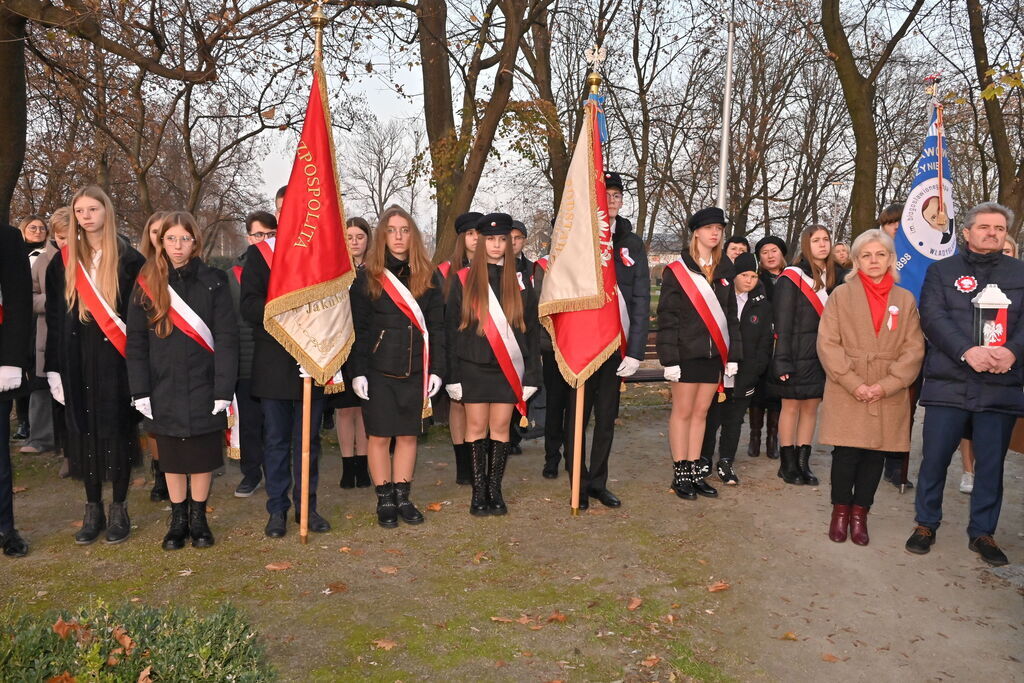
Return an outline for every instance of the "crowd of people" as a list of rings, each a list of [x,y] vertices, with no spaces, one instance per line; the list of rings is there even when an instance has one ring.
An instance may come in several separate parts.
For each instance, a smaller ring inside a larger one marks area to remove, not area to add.
[[[1000,204],[984,203],[965,213],[960,252],[929,267],[920,298],[900,287],[894,240],[903,206],[888,206],[879,215],[878,227],[838,245],[823,224],[804,228],[791,266],[787,242],[770,234],[751,247],[717,207],[696,211],[687,222],[688,244],[661,275],[655,349],[672,397],[668,429],[672,489],[680,499],[716,498],[711,473],[726,487],[740,485],[735,462],[744,421],[750,422],[747,456],[779,459],[778,477],[788,485],[819,485],[812,463],[812,444],[832,446],[830,540],[868,545],[868,514],[881,479],[905,486],[915,405],[926,406],[914,530],[905,546],[910,553],[927,553],[939,528],[947,469],[957,447],[965,460],[961,490],[970,494],[969,548],[993,566],[1008,562],[994,539],[1001,504],[1003,466],[1015,420],[1024,413],[1024,323],[1024,267],[1007,232],[1013,216]],[[193,216],[177,210],[152,215],[136,250],[118,231],[114,208],[104,190],[90,185],[75,193],[67,207],[0,230],[2,317],[0,321],[0,412],[15,406],[22,453],[58,451],[65,456],[61,474],[83,482],[86,504],[76,544],[124,542],[132,533],[127,501],[131,469],[141,463],[143,433],[153,465],[153,501],[169,500],[172,512],[162,548],[207,547],[215,543],[206,515],[208,495],[225,453],[238,456],[242,477],[233,494],[244,499],[266,488],[267,537],[286,536],[291,508],[298,523],[303,370],[263,324],[283,191],[276,198],[276,213],[255,211],[244,219],[249,248],[224,271],[203,262],[203,236]],[[317,506],[321,424],[336,427],[342,456],[341,489],[374,487],[378,523],[385,528],[425,522],[412,497],[418,444],[433,405],[445,397],[457,484],[469,486],[471,515],[507,515],[502,483],[509,456],[521,452],[519,430],[533,395],[544,389],[544,478],[573,470],[575,404],[537,310],[548,260],[525,257],[527,226],[504,213],[464,213],[454,220],[456,243],[449,258],[436,267],[413,216],[392,205],[371,225],[361,217],[348,219],[345,236],[357,275],[349,291],[355,339],[348,360],[330,385],[313,387],[308,526],[316,534],[332,528]],[[620,351],[599,365],[583,387],[583,423],[594,422],[589,444],[581,443],[580,508],[623,505],[607,485],[622,383],[644,362],[651,317],[651,273],[644,243],[620,212],[625,187],[618,173],[605,174],[623,337]],[[29,548],[14,526],[8,419],[0,422],[0,543],[6,556],[24,556]],[[1000,292],[996,333],[981,333],[976,298]]]

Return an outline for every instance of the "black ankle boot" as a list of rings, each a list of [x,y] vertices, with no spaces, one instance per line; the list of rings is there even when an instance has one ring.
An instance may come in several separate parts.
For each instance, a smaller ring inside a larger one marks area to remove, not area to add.
[[[396,482],[394,485],[397,509],[399,517],[406,523],[415,525],[424,522],[424,517],[422,514],[409,499],[411,488],[411,482]]]
[[[385,528],[394,528],[398,526],[398,514],[395,488],[392,482],[387,482],[374,488],[378,499],[377,508],[378,524]]]
[[[150,500],[153,502],[169,501],[169,495],[165,476],[160,467],[158,460],[152,460],[152,470],[154,477],[154,482],[153,487],[150,493]]]
[[[189,531],[192,541],[192,546],[196,548],[204,548],[214,546],[214,538],[208,524],[206,515],[207,501],[201,501],[189,500]]]
[[[126,540],[130,533],[130,523],[125,502],[118,503],[113,501],[109,507],[109,518],[105,542],[109,544],[116,544]]]
[[[351,457],[342,457],[342,473],[340,481],[340,488],[345,489],[350,489],[355,488],[356,469],[355,460],[355,456]]]
[[[803,485],[805,482],[799,466],[797,446],[782,446],[780,449],[780,467],[778,471],[778,476],[783,479],[786,484]]]
[[[106,519],[102,502],[97,503],[87,503],[85,510],[82,527],[74,536],[76,544],[83,545],[90,544],[97,540],[100,534],[106,527]]]
[[[819,485],[819,481],[809,467],[809,460],[811,453],[811,445],[801,445],[798,449],[798,467],[805,484],[813,486]]]
[[[748,457],[759,457],[761,449],[761,434],[764,421],[764,409],[759,407],[752,407],[749,410],[750,429],[748,447],[747,453]]]
[[[505,515],[509,511],[503,499],[501,487],[511,443],[506,442],[491,441],[490,459],[488,466],[488,494],[490,515]]]
[[[354,455],[355,475],[355,486],[359,488],[371,487],[372,483],[368,469],[368,455]]]
[[[459,485],[468,485],[472,484],[472,455],[471,451],[472,447],[468,442],[461,444],[453,444],[453,450],[455,455],[456,467],[456,483]]]
[[[780,459],[780,450],[778,436],[779,411],[768,410],[766,413],[766,432],[765,445],[767,457],[771,459]]]
[[[488,442],[485,438],[469,443],[471,450],[472,492],[470,511],[472,515],[480,516],[489,514],[487,452]]]
[[[705,470],[703,461],[699,460],[691,463],[691,480],[695,491],[700,495],[707,497],[718,497],[717,489],[706,483],[705,479],[710,472],[710,467]]]
[[[169,527],[162,543],[162,548],[169,551],[182,549],[189,534],[188,505],[187,501],[183,501],[179,503],[171,503],[171,515]]]
[[[691,463],[687,461],[673,461],[673,479],[671,487],[678,497],[689,500],[693,500],[697,498],[696,490],[694,488],[691,479]]]

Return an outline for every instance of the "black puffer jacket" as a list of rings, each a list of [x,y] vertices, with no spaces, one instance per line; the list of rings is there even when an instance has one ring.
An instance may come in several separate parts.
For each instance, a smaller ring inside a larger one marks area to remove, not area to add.
[[[625,302],[630,324],[626,354],[638,360],[643,360],[646,348],[649,325],[650,303],[650,273],[647,255],[643,241],[634,233],[631,222],[621,216],[616,216],[613,235],[613,257],[615,265],[617,283]],[[625,255],[632,264],[626,262]]]
[[[231,400],[237,379],[239,342],[236,318],[228,287],[228,275],[195,258],[179,269],[171,269],[168,277],[170,286],[206,324],[214,337],[214,354],[208,351],[175,325],[167,337],[161,339],[150,325],[147,310],[150,301],[137,284],[128,310],[127,370],[132,398],[150,397],[153,419],[144,421],[144,428],[149,432],[165,436],[183,438],[211,433],[227,428],[226,413],[211,415],[215,400]]]
[[[924,383],[920,399],[922,406],[944,406],[979,412],[984,411],[1024,415],[1024,302],[1024,262],[1001,254],[982,255],[964,251],[931,265],[927,270],[920,298],[921,325],[928,342],[924,368]],[[1007,374],[977,373],[961,358],[968,349],[976,345],[974,333],[974,308],[971,300],[980,293],[987,284],[996,284],[1011,301],[1007,317],[1008,337],[1004,346],[1016,355],[1016,361]]]
[[[242,317],[240,304],[241,294],[241,277],[244,270],[246,253],[243,253],[229,270],[228,275],[228,285],[235,311],[239,335],[239,360],[238,379],[247,379],[251,377],[251,373],[255,346],[253,337],[252,326]]]
[[[743,361],[739,363],[735,381],[735,392],[741,396],[752,395],[771,361],[774,342],[772,306],[760,282],[748,295],[747,301],[742,311],[738,316],[743,348]]]
[[[476,324],[460,331],[463,291],[461,280],[457,278],[452,285],[446,308],[446,335],[448,354],[448,374],[446,384],[461,384],[460,366],[464,360],[483,365],[492,364],[497,366],[497,360],[486,337],[478,334]],[[525,366],[523,386],[541,387],[542,377],[540,361],[537,298],[530,279],[524,277],[522,294],[526,331],[513,328],[515,338],[523,354]],[[488,264],[489,285],[500,301],[501,266]]]
[[[675,366],[692,359],[720,358],[720,354],[703,320],[681,286],[672,269],[667,266],[664,271],[658,309],[657,351],[660,363],[664,366]],[[726,315],[729,337],[729,361],[737,362],[743,359],[743,349],[742,338],[737,318],[736,304],[732,280],[734,273],[732,262],[723,256],[713,275],[711,286]],[[685,267],[703,278],[703,272],[689,254],[683,254],[682,261]]]
[[[824,392],[825,374],[817,356],[817,339],[820,316],[798,287],[784,274],[776,280],[772,299],[776,341],[769,379],[769,395],[781,398],[802,400],[822,397]],[[811,266],[804,260],[795,266],[811,278]],[[837,268],[836,285],[841,284],[847,271]],[[790,375],[784,383],[779,379],[783,375]]]
[[[358,275],[350,291],[355,338],[355,343],[346,365],[353,378],[367,375],[371,369],[378,373],[394,378],[419,377],[423,362],[423,337],[385,291],[375,299],[368,294],[368,275],[364,269]],[[443,283],[439,272],[434,270],[433,286],[416,298],[427,324],[430,346],[430,372],[444,379],[446,362],[445,345]],[[386,267],[408,287],[410,274],[408,263],[386,254]]]
[[[12,366],[22,370],[22,385],[17,389],[1,394],[1,398],[8,399],[28,392],[28,371],[32,369],[32,334],[34,326],[34,318],[32,312],[32,283],[28,258],[22,247],[23,242],[21,234],[13,227],[0,224],[0,294],[3,300],[3,321],[0,325],[0,366]]]

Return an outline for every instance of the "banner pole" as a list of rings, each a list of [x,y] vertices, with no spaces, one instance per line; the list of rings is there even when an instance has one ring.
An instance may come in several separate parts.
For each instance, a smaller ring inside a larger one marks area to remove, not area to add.
[[[303,382],[302,420],[301,465],[301,492],[300,515],[300,526],[299,533],[301,544],[306,545],[308,541],[309,489],[310,465],[311,411],[311,399],[312,381],[311,377],[304,377]]]
[[[583,414],[584,408],[585,384],[574,388],[575,399],[574,420],[573,457],[571,491],[571,516],[579,516],[580,482],[582,467]]]

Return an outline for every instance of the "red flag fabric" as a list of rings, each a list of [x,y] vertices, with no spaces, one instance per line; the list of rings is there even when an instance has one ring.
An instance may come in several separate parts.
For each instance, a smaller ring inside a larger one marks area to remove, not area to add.
[[[354,277],[354,267],[347,248],[344,213],[338,182],[325,76],[320,68],[316,68],[302,131],[279,220],[264,317],[265,327],[319,384],[326,384],[346,360],[354,338],[348,289]]]
[[[585,106],[585,119],[571,162],[551,241],[551,247],[539,302],[540,321],[550,333],[561,373],[570,386],[577,387],[587,380],[608,357],[617,351],[622,339],[622,326],[616,292],[616,279],[612,248],[612,236],[608,214],[597,104],[592,98]]]

